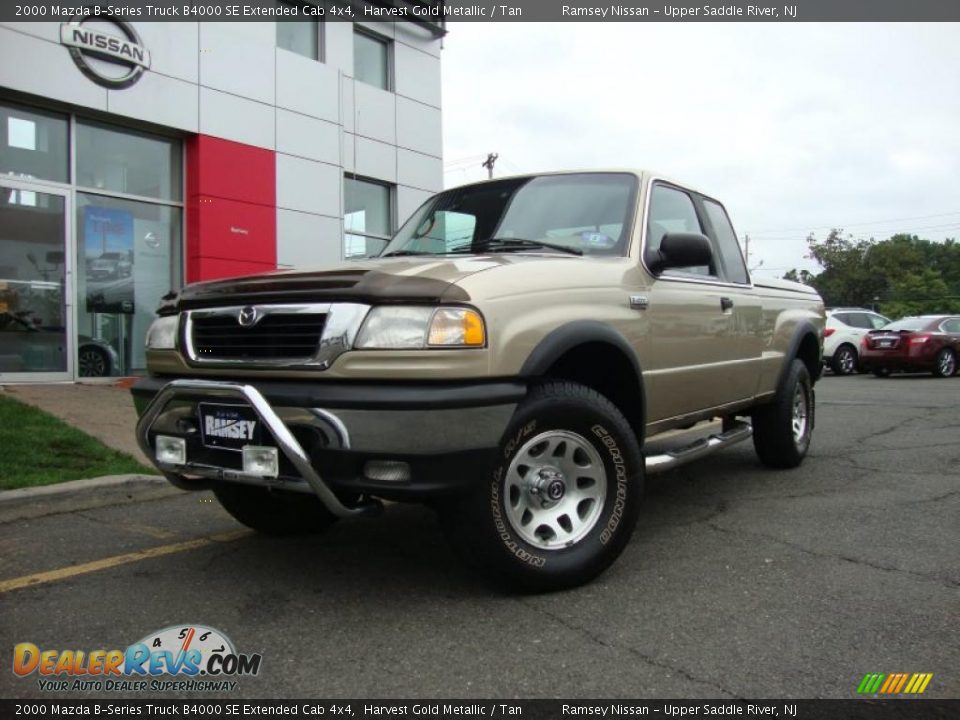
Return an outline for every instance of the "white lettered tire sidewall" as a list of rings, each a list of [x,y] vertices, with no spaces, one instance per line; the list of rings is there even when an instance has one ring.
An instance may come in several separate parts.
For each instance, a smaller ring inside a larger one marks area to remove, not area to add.
[[[555,589],[577,585],[590,580],[609,566],[623,550],[635,528],[643,487],[643,461],[636,438],[622,414],[607,400],[588,388],[571,383],[550,383],[535,389],[516,413],[501,442],[495,467],[485,483],[486,526],[478,529],[490,538],[493,571],[522,586],[532,589]],[[520,536],[507,517],[505,476],[515,453],[531,438],[552,430],[563,430],[587,439],[600,456],[605,468],[606,493],[598,518],[587,534],[571,546],[553,549],[537,547]]]

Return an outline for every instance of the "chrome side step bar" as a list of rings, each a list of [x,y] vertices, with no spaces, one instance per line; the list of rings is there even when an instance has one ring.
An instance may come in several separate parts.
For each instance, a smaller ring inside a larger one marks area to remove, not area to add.
[[[157,418],[169,402],[178,395],[198,392],[211,397],[241,399],[247,402],[274,436],[280,450],[284,453],[324,506],[337,517],[351,517],[379,509],[379,503],[370,503],[355,507],[345,507],[312,466],[307,455],[297,440],[256,387],[245,384],[219,381],[179,379],[166,384],[156,395],[138,422],[136,430],[137,441],[144,454],[178,487],[185,487],[183,481],[176,477],[183,472],[191,473],[190,464],[180,466],[158,463],[149,442],[149,432]],[[234,474],[239,481],[249,480],[235,471],[224,471],[221,476],[229,480]],[[210,473],[198,468],[200,476],[211,477]]]
[[[737,421],[729,429],[721,433],[712,435],[706,438],[701,438],[682,448],[661,454],[648,456],[645,459],[646,474],[655,474],[662,473],[706,456],[718,450],[752,437],[752,427],[749,423]]]

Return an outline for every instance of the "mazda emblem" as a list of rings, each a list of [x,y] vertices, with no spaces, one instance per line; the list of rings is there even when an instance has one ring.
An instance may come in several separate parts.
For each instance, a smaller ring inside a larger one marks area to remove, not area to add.
[[[257,323],[260,318],[257,308],[252,306],[248,306],[240,309],[238,316],[238,322],[243,327],[251,327]]]

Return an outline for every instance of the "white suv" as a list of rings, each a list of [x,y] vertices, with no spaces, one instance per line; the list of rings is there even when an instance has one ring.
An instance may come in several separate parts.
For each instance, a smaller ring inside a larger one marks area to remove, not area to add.
[[[825,363],[835,374],[846,375],[859,372],[859,348],[862,337],[871,330],[881,328],[890,322],[888,318],[863,308],[833,308],[826,311],[827,318],[825,327],[823,357]]]

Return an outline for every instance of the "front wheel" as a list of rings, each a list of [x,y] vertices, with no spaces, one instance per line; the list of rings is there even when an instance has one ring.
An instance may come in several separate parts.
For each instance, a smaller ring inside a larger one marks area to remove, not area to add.
[[[213,487],[214,494],[225,510],[241,523],[264,534],[276,536],[301,535],[322,532],[338,519],[326,509],[316,497],[305,493],[277,490],[259,486],[228,482],[223,482]]]
[[[795,358],[791,363],[773,402],[753,411],[753,439],[756,452],[762,463],[773,468],[793,468],[801,463],[809,447],[812,434],[814,415],[814,396],[811,379],[805,363]]]
[[[573,587],[589,581],[608,567],[624,549],[635,527],[643,486],[643,461],[636,435],[618,409],[609,400],[588,388],[575,383],[556,381],[533,388],[516,412],[499,446],[494,469],[476,487],[439,511],[447,537],[464,558],[510,588],[531,591],[547,591]]]
[[[951,349],[947,348],[943,348],[938,353],[935,360],[935,365],[933,373],[936,377],[944,378],[953,376],[956,371],[956,357]]]

